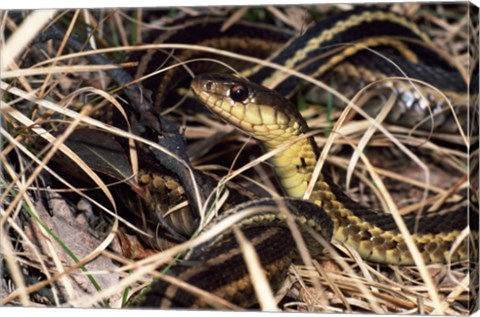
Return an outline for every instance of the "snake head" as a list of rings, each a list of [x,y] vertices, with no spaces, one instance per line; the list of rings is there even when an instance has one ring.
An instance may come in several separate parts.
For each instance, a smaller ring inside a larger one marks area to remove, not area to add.
[[[279,94],[274,91],[246,80],[227,74],[211,73],[197,75],[193,80],[191,84],[192,89],[197,98],[209,109],[214,113],[227,122],[233,125],[242,131],[261,141],[267,141],[282,135],[284,139],[287,131],[289,136],[297,136],[306,131],[306,123],[293,105]]]

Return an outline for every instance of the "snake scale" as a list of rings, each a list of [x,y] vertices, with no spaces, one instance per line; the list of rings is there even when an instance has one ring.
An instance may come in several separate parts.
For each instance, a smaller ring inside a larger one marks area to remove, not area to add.
[[[255,139],[266,152],[277,151],[269,160],[288,199],[259,199],[243,203],[220,214],[212,226],[207,226],[204,231],[228,217],[250,210],[252,214],[238,220],[236,225],[252,243],[260,257],[260,262],[274,291],[278,289],[295,252],[295,242],[290,233],[287,210],[302,232],[312,254],[320,253],[321,247],[312,230],[328,241],[332,237],[357,251],[365,260],[382,264],[411,265],[415,263],[397,226],[391,215],[378,213],[357,203],[347,196],[328,174],[321,172],[307,201],[301,202],[318,160],[319,150],[313,138],[307,135],[308,126],[294,105],[284,97],[292,94],[297,86],[298,78],[285,76],[281,70],[257,65],[246,69],[238,76],[222,73],[210,73],[198,75],[193,79],[191,87],[197,99],[219,117]],[[365,47],[382,50],[387,46],[386,55],[404,70],[403,75],[428,82],[444,90],[454,105],[463,130],[469,126],[465,116],[469,109],[465,97],[468,85],[449,63],[436,54],[428,37],[413,23],[403,17],[385,10],[357,9],[333,16],[310,28],[301,36],[295,37],[282,47],[277,43],[274,47],[277,51],[270,56],[269,62],[320,78],[366,59]],[[168,273],[183,281],[214,294],[239,306],[248,307],[257,301],[250,277],[235,235],[228,230],[217,237],[190,250],[183,259],[192,265],[174,266]],[[414,215],[404,216],[404,221],[423,259],[427,264],[467,260],[472,252],[468,238],[457,242],[457,237],[469,224],[469,202],[465,200],[454,205],[455,212],[440,212],[423,215],[419,220]],[[182,288],[159,280],[149,290],[139,305],[164,308],[175,306],[199,308],[211,306],[208,302]],[[410,87],[408,92],[401,92],[400,96],[408,100],[398,107],[406,114],[398,115],[406,126],[419,126],[418,112],[425,116],[429,111]],[[271,47],[266,47],[259,39],[242,42],[245,36],[234,37],[228,32],[229,41],[209,37],[203,45],[218,46],[222,49],[235,50],[234,46],[241,46],[240,52],[248,53],[260,42],[260,56],[265,57]],[[164,103],[168,91],[182,80],[176,71],[170,70],[159,79],[149,77],[147,84],[156,87],[158,107]],[[423,128],[428,130],[435,126],[441,131],[458,132],[458,125],[452,125],[452,117],[434,96],[431,107],[443,114],[432,120],[424,120]],[[140,61],[137,75],[142,75],[150,68],[149,63],[159,63],[159,52],[152,50]],[[384,76],[393,76],[393,70],[383,63],[374,67]],[[195,32],[203,32],[204,22],[192,23]],[[189,52],[182,52],[180,60],[195,57]],[[176,41],[163,34],[157,41]],[[478,228],[472,227],[472,236],[478,239]],[[333,54],[326,54],[333,48],[340,48]],[[286,35],[275,31],[279,39]],[[417,111],[415,115],[409,115],[410,111]],[[257,37],[266,36],[258,32]]]

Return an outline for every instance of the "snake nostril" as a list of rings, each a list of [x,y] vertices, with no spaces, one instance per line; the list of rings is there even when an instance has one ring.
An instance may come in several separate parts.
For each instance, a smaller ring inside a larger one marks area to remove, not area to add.
[[[213,87],[213,83],[212,81],[208,81],[205,83],[205,87],[207,91],[208,90],[210,91]]]

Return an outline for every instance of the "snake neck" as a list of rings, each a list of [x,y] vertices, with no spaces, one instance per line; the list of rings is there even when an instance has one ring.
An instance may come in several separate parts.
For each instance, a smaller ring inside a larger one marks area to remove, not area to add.
[[[282,135],[272,139],[262,140],[261,143],[267,152],[278,148],[288,146],[285,150],[281,151],[270,158],[270,162],[285,194],[291,197],[296,198],[303,199],[309,184],[313,176],[313,172],[317,163],[318,155],[318,149],[312,137],[305,138],[303,132],[299,131],[286,135]],[[334,227],[334,238],[343,240],[343,234],[341,231],[341,225],[353,221],[358,223],[365,222],[356,216],[347,208],[343,204],[337,197],[335,193],[342,193],[341,189],[330,180],[330,177],[320,173],[313,190],[308,200],[323,208],[333,221]]]
[[[281,137],[266,141],[262,144],[267,152],[276,149],[281,146],[288,146],[285,150],[281,151],[270,158],[269,162],[271,163],[277,177],[286,195],[296,198],[303,198],[312,176],[315,165],[317,161],[317,157],[315,149],[310,138],[299,139],[304,134],[300,134],[286,139]]]
[[[287,146],[285,150],[281,151],[273,156],[269,160],[282,187],[286,195],[295,198],[303,199],[308,186],[311,181],[318,157],[318,149],[312,137],[304,137],[304,132],[297,132],[289,135],[288,137],[284,135],[271,139],[262,141],[264,148],[268,151]],[[321,173],[317,179],[311,194],[309,200],[321,207],[330,215],[335,214],[332,218],[334,222],[335,232],[342,221],[338,221],[338,218],[346,218],[354,216],[337,197],[337,195],[345,196],[339,187],[333,183],[328,175]],[[362,221],[358,217],[356,221]]]

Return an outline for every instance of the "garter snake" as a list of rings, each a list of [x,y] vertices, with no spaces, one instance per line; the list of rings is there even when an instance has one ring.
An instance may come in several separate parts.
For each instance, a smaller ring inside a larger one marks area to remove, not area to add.
[[[277,93],[250,82],[224,74],[203,74],[196,77],[192,82],[192,88],[195,94],[212,112],[257,140],[267,152],[289,144],[286,149],[273,156],[270,161],[286,194],[291,197],[302,198],[311,179],[318,156],[318,150],[313,138],[302,138],[308,131],[307,124],[293,105]],[[388,215],[382,216],[358,205],[344,194],[328,175],[320,175],[309,199],[327,212],[334,224],[334,237],[357,250],[364,259],[379,263],[406,265],[415,264],[407,249],[402,235],[395,229],[391,229],[394,222]],[[453,254],[448,253],[456,238],[467,225],[468,215],[459,213],[444,215],[429,216],[420,220],[419,231],[413,237],[427,263],[447,262],[448,257],[456,261],[468,258],[468,241],[464,242]]]
[[[312,175],[318,156],[318,150],[312,138],[304,137],[308,130],[306,123],[293,105],[283,97],[295,90],[297,79],[293,77],[286,77],[278,70],[259,66],[246,69],[243,73],[249,80],[222,74],[197,75],[191,86],[197,98],[211,110],[225,120],[256,139],[267,152],[289,144],[286,149],[271,157],[270,161],[287,196],[295,198],[302,198]],[[453,76],[460,87],[451,95],[455,98],[466,90],[466,84],[448,63],[435,55],[428,47],[431,43],[415,24],[402,17],[384,10],[353,10],[328,19],[307,30],[303,36],[295,38],[271,57],[270,61],[320,78],[346,61],[354,60],[363,54],[364,47],[388,47],[403,59],[406,75],[415,78],[418,65],[424,65],[428,70],[442,69],[428,80],[437,82],[440,77]],[[298,212],[295,217],[315,217],[309,211],[318,214],[319,231],[329,231],[325,227],[330,218],[333,223],[333,237],[357,250],[365,260],[384,264],[413,265],[414,261],[391,216],[379,214],[358,204],[345,195],[327,174],[321,174],[309,199],[320,208]],[[216,244],[205,253],[199,252],[195,259],[203,261],[203,265],[173,272],[186,281],[243,306],[252,305],[251,281],[246,277],[238,247],[231,237],[220,245]],[[422,217],[413,238],[425,261],[431,263],[465,260],[469,257],[469,241],[464,240],[451,252],[452,247],[461,231],[468,226],[468,204],[463,202],[456,212],[442,213]],[[269,227],[270,222],[264,219],[265,228],[246,228],[246,235],[255,243],[258,252],[274,249],[285,253],[265,254],[261,261],[268,274],[271,283],[275,284],[285,271],[281,266],[291,262],[284,259],[290,257],[291,243],[285,230],[275,226]],[[186,292],[165,283],[158,283],[152,288],[142,306],[173,306],[203,307],[207,305]],[[173,79],[177,73],[173,72],[151,82],[157,93],[157,106],[164,107],[165,93],[181,79]],[[155,52],[149,52],[147,58],[141,61],[139,75],[143,75],[149,67],[149,63],[156,60]],[[333,56],[327,54],[327,50],[345,43],[358,43],[341,49]],[[417,218],[408,215],[404,220],[408,228],[413,228]],[[213,277],[218,273],[225,279],[221,282]],[[467,107],[462,98],[458,97],[462,107]],[[214,39],[204,44],[222,43]],[[457,131],[449,123],[446,130]],[[228,48],[235,42],[229,41],[223,48]],[[276,87],[277,93],[263,86]],[[324,237],[328,240],[329,232],[323,232]],[[413,41],[402,41],[398,38],[408,38]],[[316,62],[307,62],[311,58]]]

